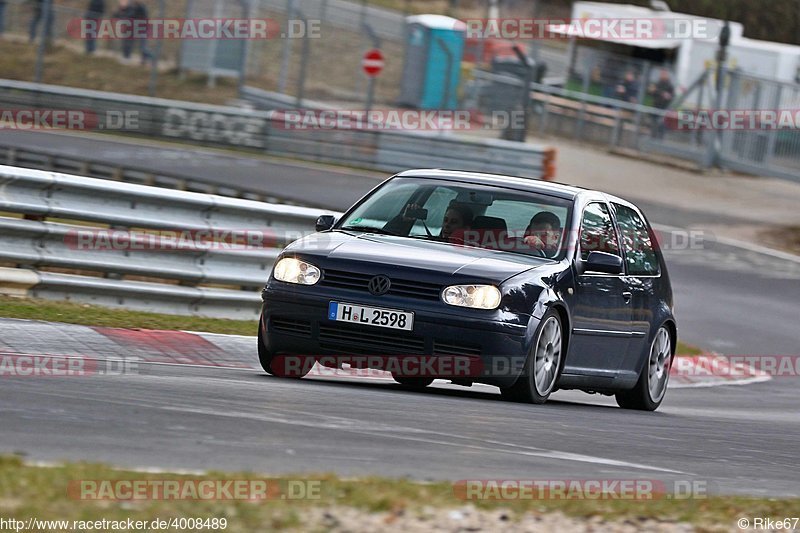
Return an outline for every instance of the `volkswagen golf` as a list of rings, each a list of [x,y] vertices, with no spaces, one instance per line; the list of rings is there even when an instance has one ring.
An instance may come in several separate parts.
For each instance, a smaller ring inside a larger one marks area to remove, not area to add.
[[[259,360],[266,373],[302,378],[315,363],[333,367],[350,365],[391,371],[397,381],[409,387],[424,387],[439,378],[463,385],[482,383],[498,386],[506,399],[541,404],[558,389],[572,389],[615,396],[620,407],[655,411],[664,399],[677,338],[670,279],[652,229],[641,210],[627,201],[601,192],[518,177],[445,170],[412,170],[390,177],[339,217],[320,216],[315,232],[284,248],[262,293],[263,305],[258,335]],[[312,363],[296,365],[295,356]]]

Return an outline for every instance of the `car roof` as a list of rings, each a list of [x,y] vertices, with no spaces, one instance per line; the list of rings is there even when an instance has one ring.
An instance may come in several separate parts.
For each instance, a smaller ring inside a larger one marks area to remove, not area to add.
[[[550,195],[568,199],[574,199],[578,196],[584,194],[594,197],[604,195],[598,191],[583,188],[554,182],[543,181],[538,179],[468,171],[441,169],[415,169],[404,171],[395,176],[400,177],[433,178],[453,179],[466,182],[485,185],[510,186],[516,188]]]

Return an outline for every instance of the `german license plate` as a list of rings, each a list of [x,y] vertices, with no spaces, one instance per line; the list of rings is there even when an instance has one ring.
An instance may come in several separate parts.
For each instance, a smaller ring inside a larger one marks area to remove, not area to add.
[[[337,302],[330,302],[328,316],[329,320],[367,325],[377,327],[409,331],[413,330],[414,313],[397,310],[370,307],[353,304]]]

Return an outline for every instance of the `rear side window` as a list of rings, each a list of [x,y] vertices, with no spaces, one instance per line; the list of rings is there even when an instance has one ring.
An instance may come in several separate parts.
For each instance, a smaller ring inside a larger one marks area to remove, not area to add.
[[[584,211],[580,234],[580,243],[581,259],[584,261],[588,260],[589,252],[598,251],[613,254],[621,257],[619,246],[615,229],[608,209],[606,205],[602,203],[589,203]]]
[[[627,264],[628,274],[632,276],[643,275],[658,275],[660,270],[658,258],[654,248],[652,240],[645,223],[641,216],[633,209],[618,204],[614,204],[618,224],[620,231]]]

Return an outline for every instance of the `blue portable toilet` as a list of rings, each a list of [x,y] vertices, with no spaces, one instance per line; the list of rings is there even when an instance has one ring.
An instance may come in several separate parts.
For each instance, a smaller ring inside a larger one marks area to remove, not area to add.
[[[406,51],[399,104],[421,109],[455,109],[457,105],[457,90],[460,82],[461,64],[465,43],[466,25],[461,21],[447,16],[426,14],[406,17]]]

